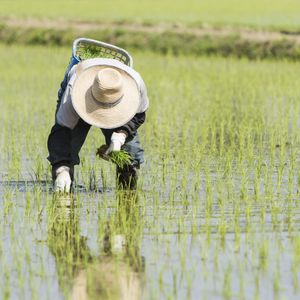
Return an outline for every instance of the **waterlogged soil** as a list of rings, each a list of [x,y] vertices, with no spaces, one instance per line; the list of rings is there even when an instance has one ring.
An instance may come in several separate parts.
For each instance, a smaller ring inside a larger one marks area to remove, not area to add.
[[[92,186],[77,181],[73,197],[53,198],[51,181],[0,181],[1,242],[0,247],[0,259],[4,269],[0,276],[0,281],[6,286],[0,298],[8,299],[120,299],[120,295],[125,299],[300,299],[299,283],[300,241],[298,235],[300,228],[300,217],[299,196],[296,190],[293,196],[282,193],[275,199],[262,198],[255,201],[249,199],[238,203],[223,203],[216,192],[208,206],[208,183],[203,177],[197,195],[192,190],[184,196],[179,185],[175,192],[168,186],[153,190],[150,185],[138,191],[135,200],[134,211],[126,208],[126,196],[119,197],[114,186],[104,188],[99,180]],[[216,172],[211,172],[211,185],[216,184],[220,175]],[[235,178],[235,185],[241,185],[239,178]],[[250,188],[248,194],[253,194]]]

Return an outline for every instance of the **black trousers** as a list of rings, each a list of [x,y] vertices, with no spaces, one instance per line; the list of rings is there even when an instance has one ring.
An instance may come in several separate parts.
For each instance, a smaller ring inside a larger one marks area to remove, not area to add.
[[[85,122],[81,118],[76,126],[73,130],[55,123],[51,130],[50,134],[48,138],[48,148],[49,154],[48,159],[52,165],[56,168],[63,165],[71,167],[80,163],[79,153],[86,139],[88,133],[91,126]],[[139,168],[140,164],[144,163],[144,151],[141,147],[137,132],[135,132],[130,140],[126,140],[125,144],[121,148],[126,151],[131,155],[132,159],[132,164],[135,168]],[[111,136],[114,131],[113,129],[101,129],[102,132],[105,138],[106,144],[109,145],[110,143]]]

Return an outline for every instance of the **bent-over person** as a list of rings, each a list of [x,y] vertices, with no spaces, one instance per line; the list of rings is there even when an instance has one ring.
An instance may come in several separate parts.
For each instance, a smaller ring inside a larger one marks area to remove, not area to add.
[[[126,150],[131,157],[131,163],[121,167],[117,167],[117,185],[122,188],[135,190],[137,182],[137,170],[144,161],[144,152],[140,144],[137,130],[144,123],[149,103],[145,84],[140,74],[130,67],[115,59],[105,58],[91,58],[69,66],[66,72],[59,91],[54,125],[48,138],[48,148],[49,154],[48,159],[52,166],[52,176],[54,183],[54,191],[59,192],[70,192],[74,178],[74,165],[80,164],[79,153],[91,126],[100,128],[105,138],[107,149],[104,153],[106,157],[114,151]]]

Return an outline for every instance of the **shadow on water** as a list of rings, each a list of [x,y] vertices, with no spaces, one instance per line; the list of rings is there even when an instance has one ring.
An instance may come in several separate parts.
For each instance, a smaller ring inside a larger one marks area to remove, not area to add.
[[[144,268],[144,261],[140,254],[140,242],[142,229],[138,222],[140,220],[139,209],[137,203],[137,195],[134,193],[121,192],[117,194],[117,209],[107,222],[103,231],[101,255],[93,255],[90,250],[87,243],[87,238],[81,235],[79,219],[79,211],[76,207],[76,200],[69,197],[61,197],[54,199],[52,206],[50,210],[47,234],[47,243],[49,248],[55,259],[59,283],[61,289],[68,299],[84,300],[87,299],[140,299],[142,291],[142,280]]]

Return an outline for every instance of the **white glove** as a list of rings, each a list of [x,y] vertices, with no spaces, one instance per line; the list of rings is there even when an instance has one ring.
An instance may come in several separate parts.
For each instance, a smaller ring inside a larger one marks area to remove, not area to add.
[[[71,184],[72,183],[69,171],[70,171],[70,168],[65,166],[60,166],[56,171],[56,178],[54,186],[54,191],[57,192],[63,192],[68,193],[70,192]]]
[[[111,152],[116,151],[120,151],[122,146],[124,145],[126,139],[126,135],[127,134],[123,133],[114,132],[111,137],[111,142],[108,148],[105,153],[105,155],[109,155]]]

